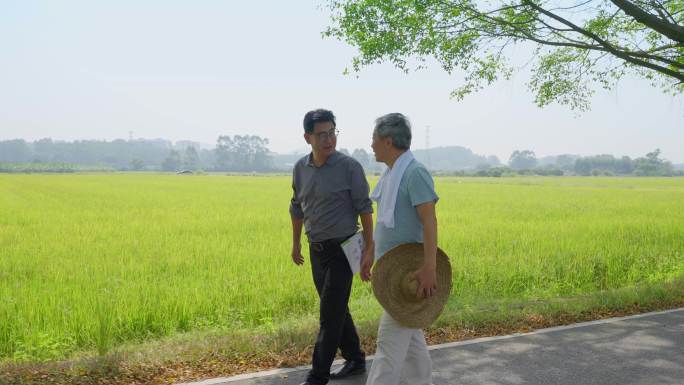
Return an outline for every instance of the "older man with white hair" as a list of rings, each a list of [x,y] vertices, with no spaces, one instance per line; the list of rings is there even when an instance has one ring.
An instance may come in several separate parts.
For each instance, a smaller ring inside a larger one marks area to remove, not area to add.
[[[411,138],[410,121],[403,115],[396,112],[377,118],[373,135],[372,147],[377,161],[384,163],[388,166],[370,197],[377,202],[377,220],[374,236],[376,261],[381,258],[391,249],[404,243],[422,243],[424,256],[422,266],[413,273],[418,284],[416,295],[427,298],[433,295],[437,289],[436,267],[437,263],[437,225],[435,206],[438,199],[432,178],[426,168],[414,158],[410,150]],[[377,349],[367,381],[367,385],[395,385],[399,384],[430,385],[432,380],[432,366],[423,330],[403,326],[385,310],[380,321],[377,343]],[[365,255],[362,264],[362,278],[369,279],[372,261]]]

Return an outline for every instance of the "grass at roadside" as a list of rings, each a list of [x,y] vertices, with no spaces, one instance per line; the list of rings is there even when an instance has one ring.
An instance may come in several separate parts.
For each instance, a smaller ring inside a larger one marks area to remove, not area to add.
[[[10,385],[120,385],[171,384],[240,374],[268,369],[310,364],[310,354],[316,330],[315,320],[310,319],[298,324],[281,325],[274,333],[262,334],[240,331],[225,334],[207,333],[187,334],[164,340],[139,345],[123,346],[103,356],[78,359],[63,362],[8,364],[0,366],[0,383]],[[596,293],[592,295],[526,303],[497,301],[478,308],[463,309],[440,318],[426,333],[429,345],[482,337],[529,331],[542,328],[684,306],[684,280],[680,279],[670,283],[620,289]],[[358,325],[364,348],[369,355],[374,352],[377,321]]]

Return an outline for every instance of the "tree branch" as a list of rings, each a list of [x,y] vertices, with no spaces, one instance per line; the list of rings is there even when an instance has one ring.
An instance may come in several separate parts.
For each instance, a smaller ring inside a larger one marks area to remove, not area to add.
[[[677,24],[677,22],[667,9],[663,4],[656,0],[651,1],[656,7],[657,5],[657,10],[661,16],[662,18],[667,20],[668,18],[671,23]]]
[[[625,51],[621,51],[630,56],[643,58],[662,62],[673,66],[684,70],[684,64],[679,62],[662,56],[652,55],[642,52]]]
[[[597,42],[614,55],[633,64],[651,69],[684,82],[684,73],[677,71],[643,60],[638,59],[633,57],[618,49],[614,46],[597,35],[580,27],[569,21],[561,17],[542,8],[530,0],[522,0],[522,2],[543,14],[562,23]],[[622,0],[610,0],[613,1],[624,1]]]
[[[594,1],[595,0],[587,0],[577,5],[566,7],[557,7],[549,10],[555,11],[560,10],[569,10],[581,7],[590,3]]]
[[[670,44],[662,46],[653,48],[647,51],[644,52],[648,53],[652,53],[669,49],[678,48],[684,48],[684,44]]]
[[[645,25],[675,41],[682,43],[684,43],[684,27],[659,18],[645,11],[627,0],[612,0],[610,1],[627,14],[633,17],[637,21]]]
[[[611,53],[619,57],[618,52],[624,55],[622,59],[627,60],[627,56],[632,57],[637,57],[657,61],[671,65],[675,67],[684,69],[684,64],[678,62],[664,57],[641,51],[634,51],[619,47],[613,46],[609,43],[600,45],[593,45],[569,38],[558,32],[569,31],[580,32],[576,30],[579,27],[564,29],[554,27],[539,18],[534,19],[544,25],[552,31],[550,33],[567,42],[547,40],[540,38],[517,26],[518,23],[512,23],[497,17],[493,17],[485,14],[481,14],[482,17],[491,21],[494,25],[499,24],[504,24],[509,26],[520,35],[506,35],[510,37],[526,39],[540,44],[549,46],[568,47],[592,51],[599,51]],[[606,45],[611,45],[615,51],[611,51]]]

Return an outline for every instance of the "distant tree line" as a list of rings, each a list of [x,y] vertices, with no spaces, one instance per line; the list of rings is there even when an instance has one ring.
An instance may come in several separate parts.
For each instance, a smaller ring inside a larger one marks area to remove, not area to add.
[[[67,163],[32,163],[0,162],[0,173],[63,173],[86,172],[106,172],[117,171],[113,168],[105,165],[83,165]]]
[[[618,159],[610,155],[603,155],[578,159],[575,164],[574,171],[580,175],[629,175],[631,174],[639,176],[665,176],[684,175],[680,170],[675,170],[671,162],[664,160],[660,158],[660,150],[657,149],[641,157],[632,160],[630,157],[624,156]]]
[[[103,168],[118,170],[141,170],[160,163],[168,151],[171,142],[163,140],[138,140],[128,141],[119,139],[112,141],[84,140],[68,142],[64,141],[53,141],[50,137],[32,142],[27,142],[21,139],[0,141],[0,162],[43,164],[49,164],[56,165],[61,164],[84,165],[99,165]]]
[[[112,141],[84,140],[78,141],[54,141],[48,138],[30,142],[20,139],[0,141],[0,172],[71,172],[86,169],[90,170],[133,171],[190,171],[267,172],[276,170],[273,160],[273,155],[268,148],[268,139],[252,135],[219,136],[216,149],[200,149],[198,144],[186,142],[174,146],[170,141],[161,139],[151,140],[125,140],[119,139]]]
[[[215,169],[221,171],[254,172],[274,171],[274,166],[272,160],[272,156],[267,146],[269,142],[268,139],[253,135],[236,135],[232,137],[226,136],[220,136],[217,142],[217,146],[215,150],[216,159],[215,164]]]
[[[627,156],[618,158],[612,155],[607,154],[583,157],[568,154],[545,158],[541,160],[537,159],[534,152],[529,150],[516,150],[511,155],[507,166],[480,167],[470,172],[464,171],[456,174],[465,175],[488,176],[537,175],[553,175],[557,176],[566,175],[597,176],[684,176],[684,169],[676,170],[672,163],[660,157],[661,150],[657,149],[641,157],[634,159]]]
[[[342,147],[339,151],[357,160],[368,174],[372,174],[379,173],[382,169],[381,164],[376,162],[373,154],[370,153],[364,149],[357,148],[350,152],[350,151]]]
[[[200,148],[199,143],[185,141],[173,143],[165,139],[143,140],[120,140],[108,141],[86,140],[69,142],[46,139],[29,142],[20,139],[0,141],[0,172],[66,172],[89,171],[146,171],[191,172],[206,171],[229,172],[263,172],[288,171],[303,154],[276,154],[270,151],[268,138],[252,135],[235,135],[231,136],[219,136],[214,149]],[[684,175],[684,168],[678,169],[670,162],[661,158],[659,148],[635,160],[627,156],[599,155],[583,157],[569,154],[539,158],[530,150],[516,150],[511,154],[507,164],[502,164],[496,156],[479,155],[464,147],[452,146],[435,148],[428,150],[420,149],[413,151],[418,160],[437,173],[451,175],[500,176],[523,175],[590,175],[599,176],[622,175],[651,176],[671,176]],[[341,147],[340,151],[357,159],[368,174],[378,174],[383,168],[367,150],[358,148],[350,151]]]
[[[486,156],[473,153],[470,149],[460,146],[449,146],[445,147],[438,147],[427,150],[423,149],[418,149],[412,151],[417,160],[424,164],[428,168],[432,170],[462,170],[488,168],[497,166],[501,164],[499,159],[495,156]]]
[[[21,139],[0,141],[0,172],[65,172],[88,171],[160,171],[177,172],[181,171],[260,172],[289,171],[296,161],[306,154],[297,154],[277,155],[268,149],[269,139],[253,135],[235,135],[233,136],[219,136],[214,149],[198,149],[200,144],[186,141],[173,143],[167,140],[122,140],[106,141],[86,140],[69,142],[44,139],[33,142],[27,142]],[[357,159],[368,172],[378,172],[381,168],[380,164],[376,163],[372,154],[363,149],[354,149],[351,153],[345,149],[339,150]]]

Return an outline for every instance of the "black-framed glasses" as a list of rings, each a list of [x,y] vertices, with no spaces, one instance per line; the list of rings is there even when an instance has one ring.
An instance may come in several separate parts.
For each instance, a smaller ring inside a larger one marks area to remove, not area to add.
[[[324,141],[330,139],[335,139],[338,135],[339,137],[339,130],[335,128],[328,131],[321,132],[312,134],[316,136],[319,141]]]

